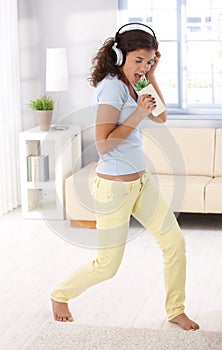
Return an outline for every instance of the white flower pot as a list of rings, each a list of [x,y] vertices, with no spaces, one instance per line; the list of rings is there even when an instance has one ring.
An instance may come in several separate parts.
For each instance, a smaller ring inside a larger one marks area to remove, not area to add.
[[[48,131],[50,128],[52,121],[53,110],[38,110],[37,113],[38,118],[39,126],[42,131]]]

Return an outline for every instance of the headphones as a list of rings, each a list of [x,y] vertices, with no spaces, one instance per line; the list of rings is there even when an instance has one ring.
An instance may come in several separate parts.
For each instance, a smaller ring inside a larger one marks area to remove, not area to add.
[[[156,37],[155,33],[152,28],[143,23],[131,22],[120,27],[118,31],[116,32],[114,40],[114,43],[112,47],[112,50],[114,54],[113,56],[115,56],[114,59],[114,64],[117,66],[121,66],[124,62],[125,58],[123,53],[122,50],[117,47],[119,43],[118,35],[122,33],[119,32],[125,27],[133,25],[137,25],[145,27],[151,32],[152,36],[156,39]],[[134,27],[133,29],[135,29]]]

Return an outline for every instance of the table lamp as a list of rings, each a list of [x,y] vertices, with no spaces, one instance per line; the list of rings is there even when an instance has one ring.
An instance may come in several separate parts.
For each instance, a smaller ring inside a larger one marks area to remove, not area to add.
[[[67,63],[66,49],[64,48],[47,48],[46,51],[46,91],[51,92],[57,92],[57,111],[59,117],[59,92],[68,90],[69,86],[68,68]]]

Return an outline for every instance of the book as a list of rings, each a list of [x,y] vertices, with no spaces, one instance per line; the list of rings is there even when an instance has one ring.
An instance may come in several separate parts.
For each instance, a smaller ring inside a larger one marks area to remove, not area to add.
[[[27,156],[27,181],[32,181],[31,166],[31,160],[30,156]]]
[[[40,155],[39,164],[39,181],[48,181],[49,179],[49,156],[47,155],[42,155],[41,157]]]
[[[49,180],[49,156],[47,155],[43,155],[37,156],[33,155],[29,155],[27,158],[27,181],[39,182],[43,181],[44,182]]]

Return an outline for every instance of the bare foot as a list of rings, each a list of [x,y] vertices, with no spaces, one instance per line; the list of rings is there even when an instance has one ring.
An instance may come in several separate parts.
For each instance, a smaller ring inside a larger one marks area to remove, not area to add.
[[[72,322],[73,320],[72,314],[71,314],[67,303],[60,302],[54,301],[56,300],[51,299],[52,306],[54,318],[56,321],[65,322]]]
[[[189,319],[185,313],[183,313],[181,314],[176,316],[172,319],[169,322],[177,324],[183,329],[186,330],[195,330],[199,329],[199,325],[193,321]]]

